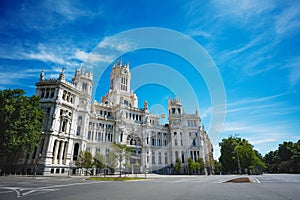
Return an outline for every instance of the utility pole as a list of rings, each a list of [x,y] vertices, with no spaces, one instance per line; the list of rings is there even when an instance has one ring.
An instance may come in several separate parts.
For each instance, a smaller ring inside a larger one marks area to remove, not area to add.
[[[236,151],[238,164],[238,173],[241,174],[241,167],[239,158],[238,151]]]

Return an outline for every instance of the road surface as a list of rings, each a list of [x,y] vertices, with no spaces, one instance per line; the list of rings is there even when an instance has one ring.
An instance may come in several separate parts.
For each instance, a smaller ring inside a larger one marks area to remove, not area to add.
[[[35,178],[31,177],[18,177],[16,176],[0,177],[0,200],[21,199],[28,199],[39,200],[43,199],[66,200],[80,200],[99,199],[103,200],[107,199],[118,200],[118,199],[127,200],[135,200],[139,199],[146,200],[160,199],[164,200],[199,199],[207,199],[215,200],[220,199],[224,200],[245,199],[268,199],[272,200],[283,199],[298,200],[300,195],[300,175],[281,174],[275,175],[266,174],[261,176],[249,176],[253,183],[224,183],[222,182],[241,176],[230,176],[226,175],[218,176],[166,176],[148,175],[149,180],[119,182],[107,181],[87,181],[82,177],[39,177]]]

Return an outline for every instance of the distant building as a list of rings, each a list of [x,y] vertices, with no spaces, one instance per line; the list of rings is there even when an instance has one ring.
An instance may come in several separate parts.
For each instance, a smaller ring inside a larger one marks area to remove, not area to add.
[[[193,114],[186,114],[179,98],[169,99],[168,104],[168,116],[169,124],[159,125],[160,116],[150,113],[148,109],[148,104],[145,100],[143,108],[138,108],[138,97],[130,90],[131,75],[128,64],[122,65],[121,61],[113,66],[110,76],[110,89],[100,102],[92,102],[93,76],[92,71],[86,72],[83,66],[75,71],[75,75],[71,82],[66,81],[63,69],[58,79],[45,79],[43,69],[36,85],[36,95],[40,96],[40,102],[45,114],[42,137],[40,146],[35,152],[33,156],[20,158],[18,163],[28,167],[34,165],[34,160],[39,159],[39,172],[46,175],[55,174],[67,174],[71,168],[73,173],[79,172],[75,165],[80,151],[89,151],[94,155],[98,152],[104,155],[108,152],[113,143],[124,144],[135,148],[135,155],[131,159],[131,164],[135,164],[133,171],[142,173],[146,170],[150,172],[167,173],[175,164],[175,159],[180,158],[185,167],[190,156],[195,162],[198,158],[203,158],[208,168],[211,169],[212,151],[212,146],[199,116],[198,110]],[[25,171],[30,169],[21,169]]]

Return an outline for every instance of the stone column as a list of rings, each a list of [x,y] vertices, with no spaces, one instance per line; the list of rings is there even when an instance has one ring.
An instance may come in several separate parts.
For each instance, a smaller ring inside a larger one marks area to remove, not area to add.
[[[59,155],[58,160],[58,164],[62,164],[62,157],[64,146],[64,142],[62,141],[60,141],[59,146],[59,153],[58,157]]]
[[[62,165],[63,163],[65,166],[66,162],[67,155],[68,149],[68,142],[64,142],[64,147],[62,159],[63,159]]]
[[[59,141],[57,140],[55,140],[54,145],[53,159],[52,163],[55,164],[57,163],[57,159],[58,147]]]

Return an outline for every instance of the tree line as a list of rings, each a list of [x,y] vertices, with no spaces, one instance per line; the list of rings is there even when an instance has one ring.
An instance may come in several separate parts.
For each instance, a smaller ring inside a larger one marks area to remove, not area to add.
[[[175,162],[174,168],[173,171],[176,174],[182,174],[182,169],[184,172],[184,174],[190,174],[188,175],[195,174],[203,174],[203,169],[204,171],[205,165],[204,160],[201,158],[197,159],[196,163],[192,158],[188,158],[187,163],[187,165],[185,169],[183,168],[183,164],[180,158],[177,158]],[[172,173],[171,171],[170,173]]]
[[[116,168],[119,168],[119,175],[121,178],[122,174],[122,170],[125,169],[124,173],[126,177],[126,175],[130,170],[131,165],[130,164],[130,159],[134,149],[125,145],[113,143],[109,151],[107,151],[105,155],[101,154],[102,153],[97,152],[93,158],[93,156],[91,152],[87,151],[80,151],[78,158],[78,159],[75,163],[75,165],[79,168],[84,168],[89,172],[95,168],[96,169],[95,173],[96,175],[100,174],[104,174],[105,175],[109,173],[114,174]]]
[[[264,172],[273,173],[300,173],[300,139],[297,143],[289,142],[284,142],[280,144],[277,150],[271,151],[264,156],[261,155],[257,150],[253,149],[253,146],[245,139],[237,137],[230,136],[222,140],[219,144],[221,148],[221,155],[219,161],[215,161],[215,174],[260,174]]]
[[[264,156],[264,160],[267,166],[267,167],[266,171],[270,173],[300,173],[300,141],[299,139],[296,143],[290,142],[283,142],[281,145],[280,143],[278,149],[274,151],[271,151]]]

